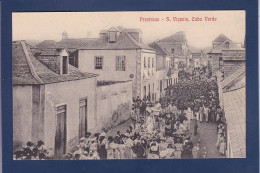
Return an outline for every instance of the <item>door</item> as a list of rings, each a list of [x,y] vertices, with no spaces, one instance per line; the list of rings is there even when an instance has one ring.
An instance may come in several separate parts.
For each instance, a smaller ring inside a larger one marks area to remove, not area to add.
[[[55,154],[56,158],[61,156],[66,153],[66,105],[61,106],[57,107],[56,117],[57,121],[56,129],[55,142]]]
[[[87,99],[81,99],[79,102],[79,138],[86,137],[87,131]]]

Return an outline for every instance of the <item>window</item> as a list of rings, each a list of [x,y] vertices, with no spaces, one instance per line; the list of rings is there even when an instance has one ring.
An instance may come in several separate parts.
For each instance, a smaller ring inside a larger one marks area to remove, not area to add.
[[[229,42],[226,42],[225,44],[225,48],[228,49],[229,49]]]
[[[154,68],[154,58],[152,58],[152,68]]]
[[[144,67],[146,67],[146,57],[144,57]]]
[[[68,74],[68,57],[67,56],[63,56],[62,60],[63,58],[62,63],[62,74]]]
[[[150,68],[150,57],[148,57],[148,68]]]
[[[102,69],[103,65],[103,57],[101,56],[96,56],[95,59],[95,69]]]
[[[173,54],[175,50],[174,49],[173,47],[171,50],[172,55]]]
[[[116,42],[116,32],[112,31],[110,31],[109,34],[109,42],[112,43]]]
[[[125,71],[125,56],[116,56],[116,71]]]
[[[70,57],[69,58],[69,64],[73,66],[78,68],[78,57],[74,56]]]

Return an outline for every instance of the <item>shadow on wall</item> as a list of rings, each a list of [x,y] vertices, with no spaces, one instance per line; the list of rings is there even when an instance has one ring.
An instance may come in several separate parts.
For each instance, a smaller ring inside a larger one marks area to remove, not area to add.
[[[111,111],[112,117],[110,120],[110,121],[103,125],[103,126],[102,130],[106,132],[114,128],[119,125],[123,124],[124,122],[130,118],[131,108],[131,103],[129,100],[129,102],[122,104],[118,105],[116,109],[112,113]]]

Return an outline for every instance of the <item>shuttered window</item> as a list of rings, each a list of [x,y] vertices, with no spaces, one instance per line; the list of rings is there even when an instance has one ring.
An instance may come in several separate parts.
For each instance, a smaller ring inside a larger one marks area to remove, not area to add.
[[[126,61],[126,60],[125,56],[116,56],[116,71],[125,71]]]

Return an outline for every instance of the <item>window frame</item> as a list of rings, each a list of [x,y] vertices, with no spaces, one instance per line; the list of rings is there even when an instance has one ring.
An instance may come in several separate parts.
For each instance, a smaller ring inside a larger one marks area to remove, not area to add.
[[[104,61],[104,57],[102,56],[94,56],[94,69],[97,70],[103,70]],[[101,60],[101,68],[97,68],[97,58],[101,58],[102,62]]]
[[[115,59],[115,70],[118,71],[126,71],[126,56],[124,55],[119,55],[121,56],[116,56]],[[124,60],[124,62],[121,61]]]
[[[230,43],[228,42],[225,43],[225,48],[228,49],[229,49],[229,47]]]

